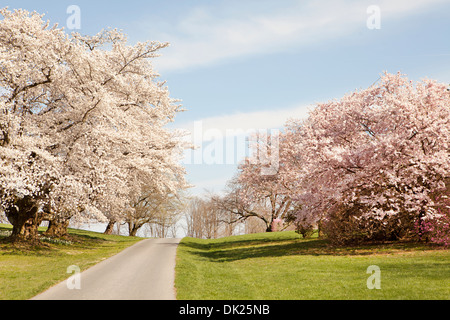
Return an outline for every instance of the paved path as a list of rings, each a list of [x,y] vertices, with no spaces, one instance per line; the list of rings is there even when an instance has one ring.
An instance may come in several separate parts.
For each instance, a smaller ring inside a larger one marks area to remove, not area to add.
[[[66,280],[33,298],[35,300],[175,300],[174,275],[176,249],[180,239],[148,239],[140,242],[112,257],[99,263],[80,274],[80,289],[68,289]]]

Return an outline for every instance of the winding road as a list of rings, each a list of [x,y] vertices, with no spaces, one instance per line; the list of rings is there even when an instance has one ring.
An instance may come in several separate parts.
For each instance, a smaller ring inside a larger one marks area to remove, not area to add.
[[[176,295],[174,287],[176,249],[181,239],[149,239],[141,241],[110,258],[101,262],[78,275],[79,282],[66,280],[36,296],[31,300],[176,300]],[[73,284],[80,284],[78,288]]]

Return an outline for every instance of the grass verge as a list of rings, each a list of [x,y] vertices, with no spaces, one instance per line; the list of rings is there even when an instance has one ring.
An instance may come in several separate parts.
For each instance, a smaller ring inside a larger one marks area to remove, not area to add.
[[[176,275],[177,299],[182,300],[203,300],[207,299],[230,300],[360,300],[382,299],[388,300],[435,299],[450,299],[450,251],[423,244],[399,243],[339,248],[330,247],[324,240],[314,239],[303,239],[294,232],[278,232],[229,237],[221,239],[207,240],[188,238],[183,239],[178,248]],[[368,289],[367,280],[372,275],[367,273],[367,268],[373,264],[381,269],[381,289]]]
[[[82,271],[140,241],[143,238],[111,235],[106,235],[99,233],[81,230],[69,229],[69,237],[63,241],[54,241],[50,239],[45,239],[40,246],[33,246],[13,245],[4,241],[11,227],[7,225],[0,224],[0,300],[23,300],[28,299],[70,276],[67,272],[67,268],[72,265],[77,265]],[[47,228],[40,228],[41,233]]]

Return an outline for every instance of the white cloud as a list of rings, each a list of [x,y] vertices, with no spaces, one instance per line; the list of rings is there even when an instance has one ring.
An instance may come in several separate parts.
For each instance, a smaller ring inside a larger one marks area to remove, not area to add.
[[[196,146],[195,150],[185,150],[182,163],[186,165],[230,165],[235,166],[239,163],[246,157],[253,157],[253,152],[250,146],[255,134],[259,134],[259,136],[274,142],[279,133],[289,119],[301,119],[306,117],[311,107],[304,105],[295,107],[268,111],[260,111],[241,113],[205,118],[182,124],[178,123],[175,128],[190,132],[183,138],[188,142]]]
[[[152,19],[152,24],[145,27],[152,29],[152,37],[162,41],[168,41],[173,45],[164,51],[162,57],[157,60],[156,65],[159,71],[176,70],[200,66],[205,66],[233,58],[258,54],[279,52],[294,47],[302,46],[350,34],[355,31],[364,29],[368,18],[367,7],[373,3],[366,1],[300,1],[288,6],[280,2],[279,6],[269,12],[262,12],[256,1],[254,10],[250,10],[246,5],[233,2],[234,11],[226,4],[191,8],[176,24],[172,25]],[[407,15],[419,12],[426,8],[446,0],[403,0],[377,1],[381,11],[381,19],[399,19]],[[165,28],[162,33],[159,27]]]
[[[234,172],[236,168],[233,167],[233,170],[229,170],[232,172],[225,171],[225,174],[222,174],[220,178],[207,180],[201,180],[196,182],[194,188],[189,189],[189,193],[196,196],[210,193],[215,194],[221,193],[225,190],[227,183]],[[217,172],[221,172],[222,166],[216,166],[216,176]]]
[[[214,192],[223,192],[227,182],[235,172],[238,164],[248,153],[245,137],[256,130],[275,129],[281,129],[289,119],[301,119],[306,117],[313,105],[302,104],[294,107],[275,110],[265,110],[204,118],[189,123],[177,124],[177,128],[190,131],[193,135],[186,137],[200,148],[194,151],[187,150],[183,162],[186,166],[189,174],[195,187],[189,191],[194,195],[204,194],[206,190]]]
[[[281,129],[289,119],[298,119],[305,118],[312,107],[312,105],[305,104],[293,107],[281,109],[264,110],[251,112],[244,112],[205,118],[187,123],[177,123],[177,127],[193,133],[200,131],[201,129],[203,141],[208,140],[212,134],[207,134],[214,132],[220,133],[224,137],[232,135],[235,136],[244,134],[250,131],[258,130]]]

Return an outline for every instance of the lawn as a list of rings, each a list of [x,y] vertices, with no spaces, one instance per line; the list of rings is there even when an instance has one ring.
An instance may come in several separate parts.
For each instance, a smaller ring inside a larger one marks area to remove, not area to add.
[[[5,237],[10,229],[9,225],[0,225],[0,300],[21,300],[28,299],[70,276],[67,272],[68,266],[75,265],[84,270],[105,259],[112,256],[143,239],[141,238],[110,235],[80,230],[69,229],[69,242],[53,242],[49,240],[43,241],[41,246],[35,247],[14,246],[4,241]],[[41,233],[47,228],[40,228]]]
[[[236,236],[213,240],[203,240],[184,237],[178,249],[176,276],[177,299],[182,300],[203,300],[207,299],[234,300],[323,300],[336,299],[342,300],[353,299],[359,300],[380,299],[435,299],[450,299],[450,251],[422,244],[402,243],[339,248],[330,247],[326,241],[315,238],[303,239],[294,232],[271,233]],[[381,289],[368,289],[367,281],[371,274],[367,274],[367,268],[373,265],[379,266],[381,273]]]

